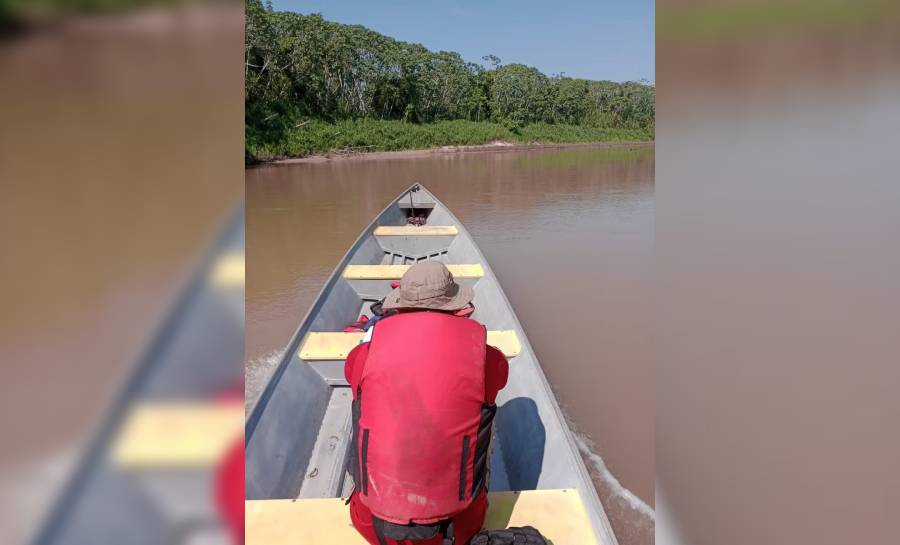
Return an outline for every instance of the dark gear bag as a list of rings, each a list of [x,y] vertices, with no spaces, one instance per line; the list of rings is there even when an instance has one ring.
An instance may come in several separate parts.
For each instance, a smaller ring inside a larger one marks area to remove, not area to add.
[[[469,543],[471,545],[549,545],[549,543],[539,531],[529,525],[524,527],[514,527],[501,530],[482,530],[473,537]]]
[[[452,518],[428,525],[423,525],[411,523],[406,525],[398,525],[372,515],[373,528],[380,545],[385,545],[388,538],[398,541],[410,540],[415,541],[431,539],[440,533],[443,539],[441,545],[454,545],[454,531]]]

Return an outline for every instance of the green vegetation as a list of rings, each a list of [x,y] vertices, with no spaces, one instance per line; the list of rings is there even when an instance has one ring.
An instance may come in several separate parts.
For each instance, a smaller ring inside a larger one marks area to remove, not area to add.
[[[413,123],[396,120],[370,119],[363,118],[333,121],[309,120],[296,127],[280,131],[277,138],[259,138],[258,133],[248,131],[247,150],[250,158],[261,160],[283,157],[295,157],[332,151],[362,152],[367,151],[387,151],[429,148],[452,145],[477,145],[500,141],[520,143],[577,143],[619,141],[645,141],[654,139],[652,131],[644,129],[621,129],[576,125],[537,123],[530,124],[515,132],[501,124],[485,121],[451,120],[426,123]]]
[[[504,65],[495,56],[484,57],[491,67],[464,61],[457,52],[432,52],[420,45],[401,42],[359,26],[342,25],[324,20],[321,16],[274,11],[257,0],[247,0],[245,85],[246,155],[248,160],[277,156],[299,156],[331,150],[387,150],[424,148],[447,145],[482,144],[497,140],[556,143],[654,139],[655,87],[635,82],[620,83],[569,78],[561,75],[548,77],[536,69],[518,64]]]

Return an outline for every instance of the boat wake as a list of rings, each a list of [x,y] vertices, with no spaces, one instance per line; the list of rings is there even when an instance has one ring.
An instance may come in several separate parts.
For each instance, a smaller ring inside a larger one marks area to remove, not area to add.
[[[272,374],[279,364],[284,354],[284,350],[274,350],[264,355],[245,362],[245,407],[249,410],[255,403],[268,381]]]
[[[622,484],[618,480],[607,467],[602,457],[594,451],[595,446],[593,441],[586,436],[580,433],[574,433],[577,446],[584,457],[591,462],[592,467],[607,485],[611,492],[625,500],[631,508],[654,521],[655,519],[655,513],[654,509]]]
[[[655,513],[654,509],[622,484],[609,469],[601,456],[595,451],[596,447],[593,441],[587,436],[576,431],[574,426],[570,425],[577,446],[586,464],[595,488],[615,534],[619,545],[645,545],[655,543]]]

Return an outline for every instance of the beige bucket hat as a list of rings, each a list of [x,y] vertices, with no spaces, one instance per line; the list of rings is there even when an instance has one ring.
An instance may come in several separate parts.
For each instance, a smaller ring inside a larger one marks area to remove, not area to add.
[[[451,273],[443,263],[429,260],[417,263],[408,269],[401,279],[399,287],[387,295],[382,306],[383,309],[428,309],[450,311],[462,309],[471,302],[474,296],[473,289],[469,286],[462,286],[456,283]]]

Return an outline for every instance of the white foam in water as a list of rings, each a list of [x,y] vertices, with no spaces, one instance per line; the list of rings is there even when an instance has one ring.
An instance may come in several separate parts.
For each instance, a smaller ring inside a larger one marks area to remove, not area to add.
[[[650,519],[655,521],[655,513],[652,507],[651,507],[631,491],[622,485],[607,467],[602,457],[594,451],[594,442],[589,438],[580,433],[573,432],[578,448],[591,462],[599,474],[601,478],[609,487],[612,493],[626,501],[630,507],[639,512]]]
[[[245,369],[245,406],[249,409],[253,405],[274,371],[282,359],[284,354],[284,350],[273,350],[265,355],[255,358],[246,364]]]
[[[279,363],[284,354],[284,349],[277,349],[269,352],[262,356],[255,358],[250,361],[250,366],[257,366],[257,365],[265,367],[275,365]]]

